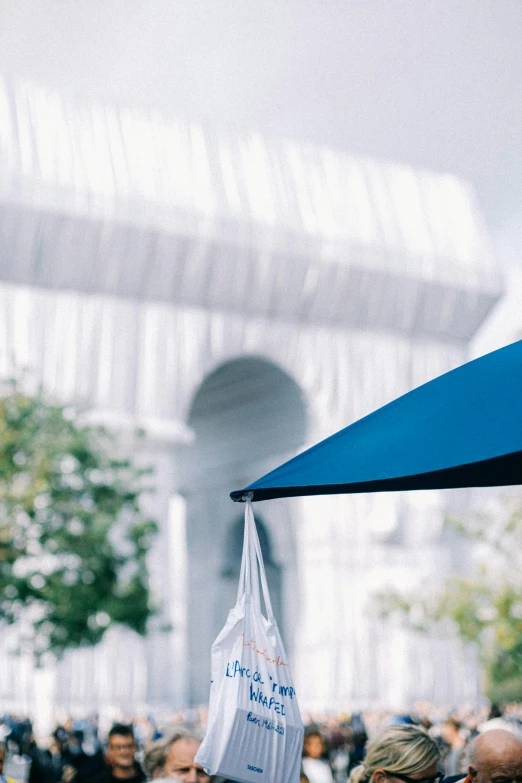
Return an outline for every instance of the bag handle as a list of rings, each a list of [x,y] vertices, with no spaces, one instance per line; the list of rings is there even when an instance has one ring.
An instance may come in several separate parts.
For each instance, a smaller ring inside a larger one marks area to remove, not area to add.
[[[268,619],[272,622],[275,621],[266,575],[262,553],[251,502],[248,501],[246,512],[249,517],[251,526],[251,542],[253,541],[257,558],[256,566],[258,566],[259,576],[261,583],[264,601]],[[258,587],[258,582],[256,579],[256,584]]]
[[[240,572],[237,596],[237,603],[240,599],[247,591],[247,587],[250,583],[250,560],[249,556],[250,550],[250,527],[247,523],[245,515],[245,521],[243,530],[244,537]]]
[[[245,526],[243,552],[238,590],[238,601],[243,593],[250,594],[261,612],[261,605],[259,585],[260,581],[268,619],[271,623],[275,620],[268,587],[262,554],[251,502],[252,494],[248,493],[251,497],[246,496],[245,511]]]
[[[245,512],[246,526],[250,527],[249,537],[250,559],[250,592],[261,612],[261,606],[259,586],[260,580],[268,619],[273,622],[274,618],[261,549],[252,508],[251,502],[247,500]]]
[[[251,523],[252,513],[248,514],[248,507],[250,503],[248,500],[250,493],[246,496],[244,527],[244,538],[241,567],[237,600],[244,594],[252,596],[257,606],[260,608],[259,573],[257,552],[255,542],[257,538],[257,532],[254,524]]]

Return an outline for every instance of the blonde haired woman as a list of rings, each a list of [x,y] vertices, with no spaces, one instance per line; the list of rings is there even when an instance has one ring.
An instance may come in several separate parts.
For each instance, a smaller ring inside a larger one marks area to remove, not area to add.
[[[440,783],[445,774],[437,770],[440,756],[437,744],[423,729],[409,725],[395,725],[385,729],[367,745],[365,762],[351,771],[349,783]]]

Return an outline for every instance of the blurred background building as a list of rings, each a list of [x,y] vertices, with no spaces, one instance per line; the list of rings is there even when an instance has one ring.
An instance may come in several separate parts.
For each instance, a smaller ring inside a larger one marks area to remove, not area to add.
[[[241,551],[241,512],[227,495],[284,459],[399,395],[480,353],[517,337],[519,196],[513,170],[522,171],[522,153],[505,127],[522,125],[521,105],[509,102],[522,70],[508,44],[522,30],[522,12],[511,3],[475,2],[446,13],[437,4],[364,2],[351,7],[293,4],[113,3],[102,6],[41,4],[35,14],[24,1],[5,5],[0,95],[0,374],[6,378],[25,367],[52,395],[89,404],[98,419],[125,433],[142,426],[148,434],[141,457],[156,467],[158,491],[149,507],[162,526],[151,560],[153,587],[164,608],[145,641],[112,629],[98,649],[72,652],[58,666],[36,673],[29,660],[12,657],[13,637],[2,636],[0,698],[6,709],[28,711],[38,691],[42,711],[52,700],[68,709],[164,710],[207,702],[210,646],[234,601]],[[303,706],[316,710],[406,703],[422,698],[449,704],[480,697],[479,671],[473,651],[445,638],[417,639],[378,618],[370,596],[383,585],[407,586],[465,564],[465,555],[442,529],[445,512],[466,508],[468,492],[317,498],[261,504],[255,508],[273,593]]]

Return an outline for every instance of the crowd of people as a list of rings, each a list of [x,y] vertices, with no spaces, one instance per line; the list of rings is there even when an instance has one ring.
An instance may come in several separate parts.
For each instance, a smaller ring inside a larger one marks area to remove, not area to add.
[[[522,709],[516,705],[503,710],[493,706],[487,715],[483,709],[461,709],[445,715],[429,709],[423,714],[396,715],[374,712],[311,720],[305,729],[301,783],[439,783],[443,780],[447,783],[522,783]],[[68,720],[56,728],[45,748],[36,743],[29,720],[18,721],[6,715],[1,722],[4,738],[0,745],[0,783],[134,783],[178,781],[182,783],[228,783],[219,778],[210,778],[194,760],[204,728],[197,720],[188,725],[176,724],[160,730],[151,718],[135,720],[131,723],[116,723],[111,727],[105,740],[101,741],[96,719],[81,721]],[[3,773],[7,753],[19,761],[22,772],[16,781]]]

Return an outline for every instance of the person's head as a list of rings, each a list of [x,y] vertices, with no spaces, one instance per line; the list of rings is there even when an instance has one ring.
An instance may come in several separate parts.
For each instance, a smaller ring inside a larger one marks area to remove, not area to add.
[[[0,743],[0,775],[4,774],[3,773],[3,769],[5,760],[6,752],[6,747],[4,743]]]
[[[350,783],[410,783],[410,781],[423,781],[423,783],[438,783],[443,776],[437,769],[440,756],[438,745],[423,729],[410,725],[394,725],[386,728],[367,745],[365,761],[353,770],[350,776]]]
[[[68,733],[67,747],[70,752],[75,755],[80,754],[82,750],[82,746],[84,738],[83,731],[79,730],[73,730]]]
[[[166,755],[170,746],[169,743],[164,740],[160,740],[150,745],[145,753],[142,765],[144,771],[148,779],[156,780],[163,777]]]
[[[303,772],[305,771],[301,771],[300,776],[300,783],[310,783],[309,779],[305,773]]]
[[[325,743],[323,737],[319,731],[315,729],[305,732],[303,747],[303,755],[315,759],[319,759],[324,755],[325,749]]]
[[[488,716],[488,720],[499,718],[503,716],[503,712],[500,706],[494,703],[492,703],[490,707],[489,713]]]
[[[368,737],[365,731],[364,731],[353,734],[353,743],[354,747],[359,748],[364,748],[368,740]]]
[[[67,730],[63,726],[59,726],[53,733],[53,740],[51,745],[51,749],[53,752],[62,753],[66,747],[68,743],[69,736]]]
[[[182,783],[210,783],[210,777],[206,774],[201,766],[195,763],[195,757],[201,741],[195,736],[183,733],[175,734],[168,742],[168,746],[165,756],[163,771],[165,777],[173,779]]]
[[[460,738],[460,725],[458,721],[453,718],[448,718],[445,722],[442,728],[441,733],[444,740],[451,745],[455,742],[456,739]]]
[[[486,732],[478,736],[473,742],[470,755],[470,761],[468,773],[472,783],[509,783],[522,780],[522,742],[511,732],[501,729],[494,729]]]
[[[111,729],[108,736],[107,759],[113,770],[118,770],[127,771],[133,769],[135,762],[136,744],[132,726],[124,724],[115,724]]]

